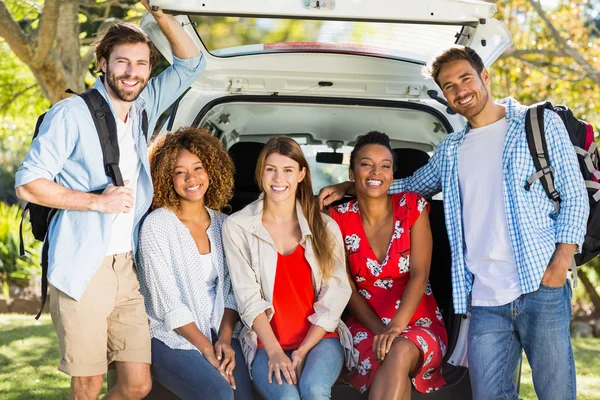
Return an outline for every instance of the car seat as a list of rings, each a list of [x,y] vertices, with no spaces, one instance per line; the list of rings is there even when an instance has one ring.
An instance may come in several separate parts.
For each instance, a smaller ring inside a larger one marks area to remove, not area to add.
[[[260,153],[264,147],[264,143],[252,142],[238,142],[229,148],[228,152],[232,159],[235,167],[234,184],[234,190],[233,197],[230,203],[233,212],[240,210],[244,207],[258,198],[260,194],[260,191],[254,177],[256,166]]]
[[[433,293],[444,318],[447,328],[451,330],[451,318],[454,314],[453,310],[451,292],[451,253],[445,224],[445,220],[443,206],[443,201],[431,199],[430,201],[430,212],[429,217],[433,240],[432,260],[429,278]],[[395,153],[397,169],[394,173],[394,179],[399,179],[409,177],[418,169],[427,164],[430,158],[428,154],[421,150],[409,148],[392,149]]]

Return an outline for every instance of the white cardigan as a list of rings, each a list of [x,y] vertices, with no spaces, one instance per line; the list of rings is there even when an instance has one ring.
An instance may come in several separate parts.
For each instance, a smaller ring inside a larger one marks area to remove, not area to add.
[[[250,369],[257,348],[257,335],[252,329],[252,323],[258,314],[265,312],[270,321],[275,311],[272,304],[277,258],[277,250],[271,237],[262,224],[263,194],[259,199],[227,218],[223,226],[223,241],[236,297],[240,311],[240,317],[245,326],[240,335],[240,340],[246,361]],[[347,369],[353,369],[358,359],[358,352],[354,349],[351,334],[341,319],[341,315],[349,300],[352,292],[345,266],[345,254],[342,236],[337,224],[330,216],[322,215],[327,227],[334,239],[331,250],[336,259],[335,268],[331,277],[327,280],[323,279],[312,245],[314,239],[299,203],[296,204],[296,211],[302,234],[300,243],[305,249],[305,257],[311,268],[316,301],[313,306],[314,312],[307,318],[310,323],[321,327],[328,332],[338,331],[340,341],[345,350]]]
[[[211,341],[211,330],[218,332],[225,308],[229,308],[238,311],[223,250],[221,230],[225,215],[207,207],[211,220],[207,233],[210,242],[212,263],[217,272],[216,293],[213,310],[208,309],[210,304],[208,290],[200,272],[201,264],[196,244],[188,229],[171,210],[160,208],[149,214],[142,225],[139,238],[138,265],[137,269],[140,282],[140,290],[145,299],[145,306],[150,322],[151,336],[161,341],[172,349],[196,349],[193,345],[173,330],[194,321],[199,329]]]

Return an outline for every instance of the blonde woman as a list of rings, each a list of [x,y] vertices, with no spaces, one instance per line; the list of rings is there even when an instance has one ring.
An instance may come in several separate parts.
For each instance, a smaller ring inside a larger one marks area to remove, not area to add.
[[[347,366],[352,367],[355,360],[349,331],[340,319],[342,313],[351,295],[351,289],[345,270],[345,256],[340,230],[331,218],[319,212],[312,191],[311,177],[307,162],[300,147],[293,139],[286,137],[274,137],[266,143],[257,163],[256,179],[263,194],[259,199],[228,218],[223,225],[223,239],[234,291],[245,328],[242,333],[242,344],[247,363],[251,368],[255,388],[265,399],[328,399],[346,358]]]

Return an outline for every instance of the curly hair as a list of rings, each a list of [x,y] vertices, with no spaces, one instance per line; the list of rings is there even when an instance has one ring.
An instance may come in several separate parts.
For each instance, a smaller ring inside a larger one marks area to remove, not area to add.
[[[173,181],[176,160],[179,150],[184,149],[195,155],[201,160],[209,179],[209,185],[204,196],[205,206],[212,209],[221,210],[228,206],[228,202],[232,197],[232,193],[234,182],[234,165],[229,155],[221,142],[208,131],[204,129],[189,127],[183,127],[172,133],[159,137],[151,147],[149,157],[151,174],[154,187],[154,196],[152,204],[153,209],[164,207],[176,211],[180,211],[180,199],[174,188]]]

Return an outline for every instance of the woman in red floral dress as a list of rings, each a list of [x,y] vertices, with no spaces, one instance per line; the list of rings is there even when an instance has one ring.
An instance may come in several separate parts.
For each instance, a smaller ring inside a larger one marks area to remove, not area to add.
[[[428,202],[416,193],[406,192],[390,196],[386,194],[393,179],[393,154],[387,135],[377,132],[371,132],[359,139],[351,155],[350,166],[350,179],[355,181],[357,199],[331,209],[330,213],[339,225],[344,238],[349,270],[354,286],[349,306],[351,316],[346,323],[353,336],[354,345],[360,354],[358,366],[346,379],[361,393],[370,388],[370,399],[410,399],[412,384],[420,392],[426,393],[438,390],[445,384],[440,368],[447,349],[447,335],[442,317],[428,282],[432,248],[432,240],[428,217]],[[407,378],[399,379],[403,375]]]

